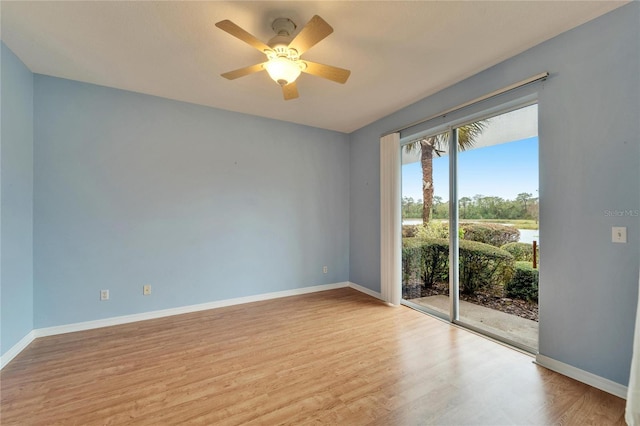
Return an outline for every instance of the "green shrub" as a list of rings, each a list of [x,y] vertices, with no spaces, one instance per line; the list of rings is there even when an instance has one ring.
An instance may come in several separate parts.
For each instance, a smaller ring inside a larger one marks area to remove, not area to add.
[[[474,294],[477,289],[489,287],[499,287],[499,290],[509,282],[513,275],[513,267],[514,261],[512,255],[506,251],[488,244],[474,241],[460,240],[459,261],[460,266],[459,279],[461,291],[466,294]]]
[[[461,291],[467,294],[473,294],[477,289],[489,286],[500,286],[500,290],[513,276],[513,256],[504,250],[486,244],[470,241],[461,240],[459,257],[460,269],[459,275]],[[415,238],[403,240],[402,258],[403,274],[403,285],[412,280],[418,280],[426,287],[432,287],[435,282],[447,282],[449,278],[449,242],[445,239],[424,239]]]
[[[426,226],[420,226],[415,236],[420,239],[449,239],[449,230],[447,222],[434,221],[430,221]]]
[[[449,239],[449,226],[448,222],[444,221],[431,221],[425,226],[419,226],[415,236],[420,239]],[[459,228],[459,238],[462,239],[465,231],[461,228]]]
[[[404,286],[411,281],[421,278],[422,258],[420,247],[422,243],[414,238],[402,238],[402,282]]]
[[[411,238],[415,237],[417,233],[419,228],[422,226],[418,225],[402,225],[402,238]]]
[[[537,269],[533,269],[531,262],[521,261],[515,263],[513,278],[509,281],[505,287],[505,294],[509,297],[533,301],[538,302],[538,280],[539,274]]]
[[[432,287],[435,282],[448,281],[448,262],[449,248],[448,241],[444,239],[435,239],[423,240],[415,238],[403,240],[402,256],[403,278],[403,284],[407,284],[410,280],[418,280],[426,287]]]
[[[515,261],[522,261],[533,262],[533,248],[532,244],[517,242],[514,242],[503,245],[501,248],[507,251],[513,255]],[[537,260],[539,263],[539,246],[537,246]]]
[[[514,227],[510,226],[491,223],[461,223],[460,228],[464,230],[464,239],[488,244],[496,247],[500,247],[508,243],[517,242],[521,236],[519,230]]]

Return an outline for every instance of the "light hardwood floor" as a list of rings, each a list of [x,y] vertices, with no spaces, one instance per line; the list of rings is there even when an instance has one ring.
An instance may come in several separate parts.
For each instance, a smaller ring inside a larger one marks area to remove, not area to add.
[[[74,425],[259,424],[414,425],[419,424],[494,425],[557,424],[594,425],[623,424],[624,400],[535,365],[529,356],[405,307],[393,308],[352,289],[341,289],[38,339],[0,372],[1,388],[0,422],[4,425]]]

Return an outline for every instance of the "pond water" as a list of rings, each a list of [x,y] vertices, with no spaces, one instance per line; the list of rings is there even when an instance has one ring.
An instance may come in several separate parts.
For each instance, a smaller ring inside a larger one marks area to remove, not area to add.
[[[535,240],[539,243],[540,242],[539,235],[539,230],[519,229],[520,233],[520,237],[519,242],[527,243],[531,243]]]

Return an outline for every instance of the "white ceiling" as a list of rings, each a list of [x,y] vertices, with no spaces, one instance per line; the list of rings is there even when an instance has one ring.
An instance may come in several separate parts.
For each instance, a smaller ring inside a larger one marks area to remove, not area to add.
[[[466,78],[559,34],[627,3],[615,1],[310,1],[275,2],[149,1],[91,1],[69,2],[1,1],[1,36],[6,45],[35,73],[65,78],[348,133]],[[345,86],[304,73],[298,80],[300,99],[284,101],[279,87],[264,71],[229,82],[218,74],[263,61],[265,55],[213,26],[220,20],[229,19],[265,42],[274,35],[269,25],[276,17],[290,17],[300,28],[315,14],[322,16],[334,29],[334,33],[304,54],[304,59],[349,69],[353,72]]]

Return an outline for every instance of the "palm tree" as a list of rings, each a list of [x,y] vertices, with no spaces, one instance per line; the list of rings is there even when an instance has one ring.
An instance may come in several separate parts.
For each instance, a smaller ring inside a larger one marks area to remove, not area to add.
[[[421,154],[421,162],[423,178],[423,206],[422,213],[423,225],[427,225],[430,219],[434,191],[433,180],[433,155],[441,156],[446,150],[448,143],[448,132],[437,135],[417,139],[405,145],[405,152],[410,153],[419,149]],[[487,126],[486,119],[466,125],[458,128],[458,150],[463,151],[473,146],[477,138]]]

